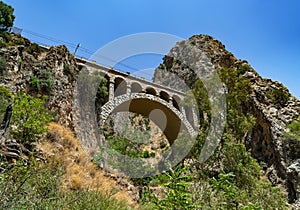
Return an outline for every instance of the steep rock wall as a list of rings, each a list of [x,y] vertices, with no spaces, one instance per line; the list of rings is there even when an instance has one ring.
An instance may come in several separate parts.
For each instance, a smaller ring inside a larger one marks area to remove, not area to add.
[[[49,49],[37,47],[37,45],[24,38],[14,34],[12,40],[22,40],[23,45],[18,45],[6,47],[2,47],[0,50],[0,56],[6,59],[6,68],[0,79],[0,83],[9,90],[14,93],[21,92],[35,94],[30,85],[31,78],[39,71],[43,69],[52,72],[53,78],[53,90],[48,99],[47,105],[56,116],[58,121],[62,124],[72,129],[73,128],[72,119],[72,108],[73,96],[74,82],[79,71],[74,57],[65,46],[50,47]]]

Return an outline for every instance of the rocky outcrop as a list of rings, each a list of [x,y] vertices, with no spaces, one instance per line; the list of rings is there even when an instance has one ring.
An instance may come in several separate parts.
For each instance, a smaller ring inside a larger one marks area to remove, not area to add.
[[[22,43],[19,45],[16,44],[12,46],[4,47],[0,49],[0,56],[6,60],[6,67],[0,79],[1,84],[13,93],[22,92],[36,94],[37,91],[30,86],[31,78],[37,75],[40,70],[46,70],[51,73],[51,78],[53,85],[53,90],[47,94],[49,97],[47,103],[47,105],[56,116],[60,123],[71,128],[73,127],[72,122],[72,107],[74,83],[75,78],[79,70],[78,70],[74,56],[71,54],[65,46],[52,47],[48,49],[39,46],[35,44],[30,43],[30,41],[17,35],[12,35],[12,40],[18,40],[14,42]]]
[[[6,169],[4,168],[10,168],[7,166],[11,163],[13,163],[17,160],[21,158],[22,153],[27,153],[28,155],[28,150],[22,145],[18,143],[17,142],[16,140],[11,137],[9,130],[10,124],[10,120],[12,115],[13,107],[11,103],[7,108],[3,119],[0,125],[0,168],[0,172],[4,170]],[[7,161],[1,161],[1,160],[5,159]]]
[[[243,76],[251,82],[251,93],[249,103],[244,107],[246,111],[252,114],[256,117],[256,123],[252,133],[248,135],[245,141],[248,150],[258,161],[266,163],[266,174],[273,184],[285,184],[289,193],[290,202],[300,202],[300,154],[299,156],[300,144],[297,142],[283,140],[282,135],[286,130],[286,125],[290,123],[298,117],[300,113],[300,101],[291,95],[286,87],[284,87],[281,83],[260,77],[258,74],[246,61],[235,58],[233,54],[227,51],[221,42],[207,35],[196,35],[185,41],[179,42],[172,48],[167,56],[165,56],[164,61],[155,71],[154,81],[158,83],[170,86],[174,88],[181,88],[182,85],[172,78],[171,74],[173,73],[183,80],[189,87],[193,87],[199,73],[195,71],[195,66],[202,67],[202,72],[223,67],[229,67],[236,70],[241,66],[248,66],[247,71],[243,72]],[[199,61],[191,61],[191,55],[198,55]],[[187,65],[193,62],[197,65]],[[203,59],[202,65],[198,65],[201,61]],[[175,59],[179,57],[181,60]]]

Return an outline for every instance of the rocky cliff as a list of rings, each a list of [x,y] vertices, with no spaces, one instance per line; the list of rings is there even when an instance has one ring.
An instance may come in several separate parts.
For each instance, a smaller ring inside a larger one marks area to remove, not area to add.
[[[190,66],[181,60],[190,62],[192,56],[199,54],[198,61],[191,61],[198,63],[203,58],[201,75],[205,71],[212,69],[218,69],[223,67],[232,69],[236,71],[240,66],[246,66],[243,76],[249,80],[251,84],[251,90],[250,99],[243,109],[247,112],[252,114],[256,119],[254,129],[249,133],[245,139],[245,143],[248,150],[258,161],[266,163],[265,172],[267,176],[273,184],[281,184],[285,185],[289,193],[289,198],[290,202],[300,203],[300,162],[299,149],[300,144],[297,142],[283,140],[283,134],[286,130],[286,125],[290,123],[298,117],[300,113],[300,101],[298,100],[289,93],[288,89],[278,82],[263,78],[249,65],[247,61],[237,59],[234,55],[226,50],[224,45],[219,41],[210,36],[204,35],[195,35],[185,41],[179,42],[171,49],[168,55],[164,57],[164,61],[155,71],[154,81],[158,83],[170,86],[174,88],[181,88],[182,85],[178,83],[178,80],[172,78],[171,74],[175,73],[180,78],[188,85],[193,88],[199,72],[195,72],[195,65]]]
[[[7,65],[0,76],[0,83],[10,91],[14,93],[22,91],[22,92],[29,93],[34,95],[39,94],[44,94],[48,95],[47,105],[51,111],[55,113],[59,122],[64,125],[71,128],[73,127],[72,120],[72,113],[73,91],[75,78],[79,70],[78,69],[74,57],[65,46],[51,47],[47,49],[41,47],[18,35],[12,35],[8,46],[0,48],[0,56],[5,59]]]

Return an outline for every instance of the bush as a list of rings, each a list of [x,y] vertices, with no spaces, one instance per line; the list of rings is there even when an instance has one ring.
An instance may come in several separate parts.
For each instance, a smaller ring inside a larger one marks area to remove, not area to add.
[[[15,97],[14,104],[13,113],[11,123],[11,132],[14,138],[29,148],[31,147],[31,143],[36,141],[45,134],[46,130],[47,132],[46,125],[54,118],[45,107],[44,105],[47,98],[45,97],[35,98],[26,94],[20,93]]]
[[[143,192],[143,196],[142,201],[146,207],[151,207],[151,209],[164,209],[168,210],[187,209],[199,209],[199,206],[195,205],[192,201],[192,193],[190,189],[192,177],[189,174],[189,167],[183,167],[181,163],[173,169],[170,169],[166,172],[157,176],[151,179],[154,179],[166,188],[166,192],[165,196],[160,200],[155,194],[151,193],[151,191],[147,190]],[[149,206],[149,200],[152,203]]]
[[[211,186],[214,190],[221,191],[222,198],[223,197],[224,197],[226,201],[226,208],[229,209],[234,209],[236,206],[236,200],[238,192],[238,189],[233,182],[233,178],[236,176],[232,173],[225,174],[221,173],[218,175],[218,179],[213,178]]]
[[[237,75],[242,75],[249,71],[250,71],[250,67],[247,65],[244,65],[240,66],[237,70]]]
[[[28,47],[24,48],[26,49],[24,50],[30,54],[39,54],[45,51],[45,49],[40,46],[39,45],[35,43],[31,43]],[[22,44],[24,45],[26,43]],[[24,40],[22,41],[24,42]]]
[[[3,40],[4,44],[5,43],[11,42],[12,38],[11,39],[11,34],[7,33],[9,32],[4,31],[0,31],[0,36]]]
[[[64,64],[64,68],[63,73],[66,74],[69,78],[70,79],[74,79],[74,78],[77,74],[77,73],[73,66],[66,64],[65,66]]]
[[[290,130],[288,132],[284,133],[284,137],[285,139],[294,140],[300,141],[300,117],[299,115],[298,119],[293,122],[286,127]]]
[[[37,93],[45,95],[50,95],[53,93],[54,89],[55,82],[54,80],[54,76],[52,71],[48,69],[42,69],[36,73],[36,76],[31,77],[30,81],[29,82],[30,85]]]
[[[272,88],[271,90],[267,91],[266,95],[276,106],[280,107],[284,107],[289,100],[290,96],[288,92],[285,90],[281,88]]]

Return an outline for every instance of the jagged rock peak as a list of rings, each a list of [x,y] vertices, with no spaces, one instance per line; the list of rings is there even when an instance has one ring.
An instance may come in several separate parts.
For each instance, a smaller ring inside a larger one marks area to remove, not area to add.
[[[175,75],[183,81],[189,88],[193,88],[194,84],[197,79],[193,66],[191,67],[175,59],[179,57],[184,60],[191,61],[203,69],[206,70],[218,69],[224,67],[236,70],[243,66],[247,66],[246,71],[241,75],[249,81],[251,85],[250,89],[249,102],[242,108],[257,119],[252,132],[250,132],[245,140],[247,149],[251,152],[252,156],[258,160],[267,163],[268,167],[266,174],[272,183],[285,185],[289,194],[290,201],[297,203],[300,207],[300,166],[300,158],[291,154],[299,154],[299,148],[294,146],[298,144],[283,140],[282,136],[286,129],[286,125],[297,119],[300,113],[300,101],[291,95],[288,90],[282,83],[263,78],[253,69],[247,61],[238,59],[230,52],[226,50],[224,45],[219,41],[212,37],[207,35],[195,35],[188,39],[177,43],[164,58],[163,62],[155,71],[154,78],[154,82],[169,86],[173,88],[183,90],[185,85],[177,81]],[[213,64],[213,68],[211,68],[209,63]]]

